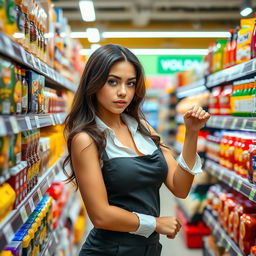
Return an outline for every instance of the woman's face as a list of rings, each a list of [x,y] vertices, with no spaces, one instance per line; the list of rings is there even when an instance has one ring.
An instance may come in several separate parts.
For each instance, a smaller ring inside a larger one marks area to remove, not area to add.
[[[114,64],[111,68],[108,77],[107,81],[104,85],[96,94],[97,101],[98,105],[98,110],[100,114],[104,114],[104,113],[108,114],[112,113],[113,114],[121,114],[128,106],[131,102],[133,98],[135,93],[136,79],[136,72],[134,66],[130,62],[126,61],[122,61]]]

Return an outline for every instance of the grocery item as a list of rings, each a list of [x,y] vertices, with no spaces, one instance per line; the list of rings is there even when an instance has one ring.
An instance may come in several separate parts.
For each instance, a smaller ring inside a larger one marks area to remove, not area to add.
[[[240,218],[240,228],[239,241],[239,245],[241,252],[247,255],[251,252],[250,251],[251,247],[255,245],[256,224],[256,214],[243,214]]]
[[[14,94],[15,82],[15,73],[14,66],[12,63],[1,58],[0,65],[0,114],[8,114],[15,113],[16,111],[15,106],[14,97],[17,98]]]
[[[7,136],[3,137],[0,137],[0,175],[2,176],[7,174],[8,173],[9,163],[9,137]]]
[[[13,207],[15,200],[16,196],[15,192],[12,188],[8,183],[3,183],[5,184],[0,185],[0,222],[6,217],[13,208]]]
[[[240,21],[240,25],[241,27],[239,31],[238,32],[237,46],[236,59],[236,63],[238,64],[250,60],[252,56],[251,55],[251,44],[254,27],[255,18],[250,18],[252,19],[241,19]]]
[[[253,142],[252,143],[249,147],[248,153],[249,155],[248,178],[249,182],[256,184],[256,139],[255,139],[251,141]]]

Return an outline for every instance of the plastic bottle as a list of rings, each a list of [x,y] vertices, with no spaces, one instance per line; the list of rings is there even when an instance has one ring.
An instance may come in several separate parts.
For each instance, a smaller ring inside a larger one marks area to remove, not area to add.
[[[249,148],[249,164],[248,175],[247,177],[250,183],[252,183],[256,184],[256,140],[255,138],[252,142],[252,143]]]
[[[254,28],[252,33],[251,44],[251,58],[255,58],[256,56],[256,19],[254,23]]]
[[[27,50],[29,50],[30,46],[30,36],[29,27],[28,10],[28,0],[23,0],[21,4],[21,9],[24,15],[24,36],[23,47]]]
[[[16,21],[17,31],[20,35],[20,37],[16,38],[16,41],[21,45],[23,45],[24,37],[25,39],[24,26],[24,14],[22,10],[21,5],[22,0],[15,0],[16,6]]]

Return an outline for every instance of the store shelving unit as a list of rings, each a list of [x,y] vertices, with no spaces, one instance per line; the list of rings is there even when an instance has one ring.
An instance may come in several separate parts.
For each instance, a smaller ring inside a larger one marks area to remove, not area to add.
[[[71,194],[66,205],[65,205],[60,218],[58,222],[58,226],[50,235],[48,239],[48,243],[46,245],[44,249],[41,253],[40,256],[44,256],[51,255],[53,254],[60,240],[60,233],[61,231],[64,227],[66,221],[70,216],[70,209],[72,209],[71,211],[73,215],[73,217],[75,220],[78,216],[81,206],[78,199],[77,193],[76,192]],[[75,206],[75,210],[73,209]]]
[[[230,238],[219,224],[216,218],[212,213],[212,212],[207,209],[204,213],[203,218],[208,227],[212,230],[212,233],[218,241],[222,247],[223,247],[229,252],[231,256],[245,256],[240,250],[239,248],[231,238]]]
[[[42,175],[39,179],[37,184],[18,207],[18,208],[12,211],[0,224],[0,251],[12,240],[13,236],[26,221],[31,213],[33,212],[36,206],[40,201],[47,190],[51,185],[54,180],[55,176],[62,170],[62,164],[65,158],[65,154],[50,168],[49,168],[47,172]]]
[[[205,85],[205,83],[206,83],[204,78],[201,79],[197,81],[193,82],[190,84],[177,88],[176,95],[179,98],[181,98],[189,96],[200,93],[206,90],[207,89]]]
[[[67,89],[72,91],[76,91],[76,86],[72,82],[61,75],[52,68],[32,54],[27,51],[21,46],[15,42],[6,35],[4,33],[0,32],[0,54],[9,58],[10,58],[16,62],[25,66],[30,69],[35,71],[43,75],[49,80],[55,84],[62,87],[62,88]]]
[[[209,88],[220,85],[224,83],[233,81],[237,79],[241,79],[246,77],[247,76],[256,74],[256,59],[252,59],[252,60],[239,64],[229,68],[223,70],[212,74],[208,76],[207,75],[206,83],[206,87]]]
[[[208,121],[206,125],[206,126],[211,128],[226,129],[236,130],[251,131],[255,132],[256,130],[256,118],[250,117],[244,117],[224,116],[212,116]]]
[[[63,124],[64,121],[67,115],[66,113],[56,113],[52,114],[30,114],[28,115],[0,116],[0,136],[4,136],[14,134],[28,130],[50,126],[59,124]]]
[[[217,178],[221,181],[227,184],[227,185],[241,193],[253,201],[256,202],[256,186],[250,183],[245,179],[242,178],[233,172],[229,170],[210,160],[206,160],[205,166],[205,170]]]

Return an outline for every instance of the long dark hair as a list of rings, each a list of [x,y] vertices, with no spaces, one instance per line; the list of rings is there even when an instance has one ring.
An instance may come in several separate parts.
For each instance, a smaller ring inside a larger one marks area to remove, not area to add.
[[[78,89],[75,94],[71,111],[65,121],[65,126],[64,133],[67,141],[68,155],[63,164],[63,168],[68,182],[75,181],[75,175],[72,164],[71,155],[71,146],[72,140],[76,134],[83,131],[90,135],[97,147],[99,154],[99,159],[101,159],[106,145],[106,140],[104,134],[97,129],[95,120],[97,109],[96,93],[103,87],[107,80],[111,68],[115,63],[123,61],[129,61],[134,66],[136,73],[136,86],[134,98],[125,111],[125,113],[136,119],[138,123],[138,130],[143,134],[152,138],[159,146],[160,140],[159,136],[151,135],[151,133],[143,128],[141,123],[141,119],[146,120],[140,108],[140,106],[145,96],[145,84],[143,68],[135,55],[128,49],[122,46],[114,44],[107,44],[94,51],[88,60],[82,75]],[[69,163],[71,168],[71,172],[70,174],[64,169]]]

